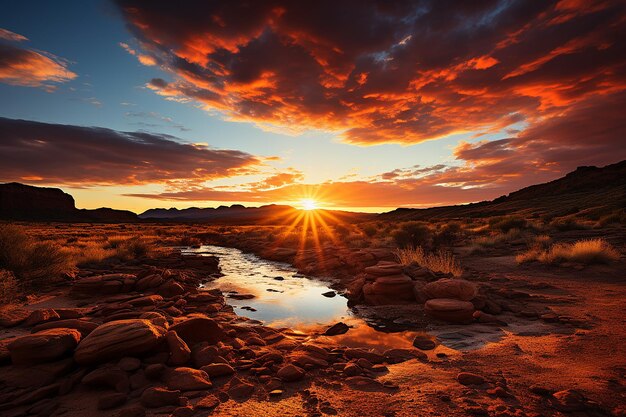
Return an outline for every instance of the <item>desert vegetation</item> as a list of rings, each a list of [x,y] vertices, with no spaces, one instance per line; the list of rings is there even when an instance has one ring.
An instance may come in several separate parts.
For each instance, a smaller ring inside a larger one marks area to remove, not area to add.
[[[516,259],[518,263],[526,263],[535,261],[548,264],[558,264],[568,262],[573,262],[583,264],[600,264],[609,263],[618,260],[620,256],[619,252],[611,245],[603,239],[585,239],[570,243],[559,243],[553,244],[546,248],[540,246],[536,246],[521,254],[517,255]]]
[[[404,265],[409,265],[413,263],[426,268],[432,271],[443,273],[449,273],[456,277],[460,277],[462,275],[463,271],[460,264],[452,253],[441,250],[435,252],[427,253],[423,248],[418,246],[419,247],[410,247],[397,249],[395,252],[399,262]]]

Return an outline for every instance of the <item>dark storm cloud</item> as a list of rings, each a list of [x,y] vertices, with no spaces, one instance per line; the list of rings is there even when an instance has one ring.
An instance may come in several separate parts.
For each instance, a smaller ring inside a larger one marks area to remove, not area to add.
[[[97,127],[85,127],[0,118],[0,157],[2,164],[0,171],[0,181],[22,181],[55,184],[76,184],[85,186],[101,184],[114,185],[124,185],[178,181],[194,183],[253,172],[264,161],[250,154],[234,150],[217,150],[206,146],[180,143],[172,136],[142,132],[123,132]]]

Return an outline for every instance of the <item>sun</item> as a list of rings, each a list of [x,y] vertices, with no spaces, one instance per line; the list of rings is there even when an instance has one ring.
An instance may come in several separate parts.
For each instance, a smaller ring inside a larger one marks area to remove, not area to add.
[[[309,211],[314,210],[318,208],[318,204],[315,200],[309,199],[305,199],[301,200],[300,204],[303,210]]]

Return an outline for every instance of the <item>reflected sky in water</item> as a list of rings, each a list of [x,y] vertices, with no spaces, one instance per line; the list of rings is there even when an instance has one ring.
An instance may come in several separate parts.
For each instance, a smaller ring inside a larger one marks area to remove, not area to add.
[[[235,291],[241,294],[253,294],[256,298],[244,300],[228,298],[228,303],[234,306],[238,315],[262,321],[266,324],[278,327],[289,327],[300,329],[332,324],[337,321],[350,319],[353,315],[347,307],[347,300],[340,295],[330,298],[321,294],[332,290],[324,282],[298,274],[296,269],[287,264],[262,259],[252,254],[242,252],[238,249],[214,246],[203,246],[198,249],[187,249],[182,252],[219,256],[220,266],[223,276],[206,285],[206,288],[220,288],[228,297],[228,292]],[[252,307],[257,311],[240,309],[245,306]],[[283,277],[282,281],[274,278]]]

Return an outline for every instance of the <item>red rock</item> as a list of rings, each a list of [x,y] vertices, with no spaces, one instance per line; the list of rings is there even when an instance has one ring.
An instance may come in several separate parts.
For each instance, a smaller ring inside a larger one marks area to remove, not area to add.
[[[391,305],[412,303],[415,302],[413,291],[414,282],[408,276],[401,274],[399,275],[394,275],[378,277],[373,283],[368,283],[363,286],[363,292],[366,303],[373,305]]]
[[[211,344],[215,344],[225,338],[225,333],[216,321],[203,317],[195,317],[180,322],[170,327],[171,330],[176,331],[179,337],[187,343],[187,345],[192,347],[196,344],[205,341]]]
[[[457,381],[463,385],[480,385],[484,383],[485,383],[485,378],[481,376],[473,373],[467,372],[462,372],[457,375]]]
[[[169,390],[157,387],[154,387],[144,390],[140,398],[141,404],[146,407],[151,408],[157,408],[172,405],[180,405],[181,391],[177,390]]]
[[[329,336],[334,336],[344,334],[348,332],[350,328],[349,326],[342,322],[339,322],[329,327],[324,333],[324,335]]]
[[[191,368],[181,367],[169,371],[166,375],[165,381],[168,389],[186,391],[208,389],[212,387],[209,377],[204,371]]]
[[[435,348],[436,346],[436,342],[430,338],[426,336],[421,336],[419,335],[414,338],[413,342],[413,346],[417,347],[418,349],[425,350],[431,350]]]
[[[465,323],[471,323],[473,320],[474,307],[472,303],[467,301],[462,301],[454,299],[432,299],[425,302],[424,309],[425,314],[433,318],[447,322],[464,324]]]
[[[8,348],[13,364],[18,365],[31,365],[39,363],[50,362],[62,357],[72,351],[81,339],[81,335],[77,330],[61,328],[45,330],[34,334],[19,337],[9,343]]]
[[[141,367],[141,362],[139,359],[131,357],[125,357],[121,358],[117,365],[121,370],[129,372],[135,371]]]
[[[127,396],[122,393],[112,393],[108,394],[104,394],[99,396],[97,408],[100,410],[106,410],[110,409],[115,408],[123,404],[127,401]]]
[[[104,367],[98,368],[84,376],[81,382],[88,386],[98,387],[110,387],[121,393],[125,393],[129,392],[130,385],[128,375],[118,367],[106,366]]]
[[[148,365],[145,369],[145,374],[147,378],[152,379],[156,379],[160,378],[163,373],[165,372],[166,368],[163,364],[157,363],[158,364],[154,364]]]
[[[228,391],[229,396],[238,400],[249,398],[254,393],[255,389],[254,385],[247,383],[236,377],[231,380]]]
[[[382,261],[377,264],[378,265],[368,267],[363,270],[367,275],[380,276],[397,275],[402,273],[402,265],[397,263]]]
[[[22,323],[26,326],[34,326],[38,324],[48,322],[54,320],[58,320],[60,317],[57,312],[53,309],[40,309],[32,312],[27,319]]]
[[[202,347],[197,347],[192,350],[192,360],[196,368],[200,368],[204,366],[215,362],[215,360],[219,355],[219,350],[214,346],[206,346]]]
[[[284,381],[288,382],[292,382],[297,381],[303,379],[306,373],[303,369],[292,364],[289,364],[284,366],[278,370],[277,375],[280,378]]]
[[[116,417],[144,417],[146,416],[146,412],[144,408],[140,406],[133,406],[120,410]]]
[[[196,408],[205,409],[211,409],[215,408],[220,404],[220,400],[215,395],[211,394],[209,394],[201,399],[197,404],[196,402]]]
[[[164,297],[168,298],[186,293],[184,287],[175,281],[174,280],[170,280],[158,287],[156,291]]]
[[[157,304],[163,301],[163,297],[161,295],[153,294],[154,295],[150,295],[137,298],[128,301],[129,304],[136,307],[139,306],[152,306]]]
[[[185,342],[179,337],[175,331],[171,330],[166,333],[166,339],[170,353],[169,362],[173,365],[178,366],[186,364],[190,359],[191,355],[191,351]]]
[[[98,324],[90,321],[85,320],[73,319],[67,319],[63,320],[60,320],[39,324],[34,327],[30,332],[35,333],[44,330],[55,328],[66,328],[75,329],[79,331],[83,337],[85,337],[99,326]]]
[[[425,300],[436,299],[455,299],[465,301],[469,301],[476,297],[477,293],[477,288],[475,283],[466,280],[445,278],[426,284],[421,291]]]
[[[571,389],[560,391],[553,394],[552,402],[555,408],[560,411],[564,412],[568,412],[584,411],[586,408],[586,400],[584,396],[579,392]]]
[[[140,354],[148,352],[157,346],[164,338],[166,331],[162,327],[156,326],[148,320],[138,319],[129,319],[105,323],[97,328],[81,341],[76,350],[74,356],[77,363],[85,365],[100,363],[130,355]]]
[[[385,351],[383,355],[387,363],[399,363],[410,360],[414,359],[418,359],[423,361],[427,361],[427,355],[419,350],[413,349],[393,348]]]
[[[202,371],[206,372],[209,377],[217,377],[229,375],[234,374],[235,370],[228,364],[224,363],[214,363],[201,367]]]
[[[385,360],[384,356],[374,352],[356,348],[349,348],[345,350],[344,355],[348,358],[353,359],[357,359],[364,358],[372,363],[377,364],[383,363]]]
[[[193,406],[184,406],[178,407],[174,409],[171,415],[171,417],[191,417],[195,415],[196,411]]]
[[[28,318],[31,313],[30,311],[22,308],[3,308],[0,312],[0,326],[7,327],[13,327],[23,322]]]
[[[353,376],[345,379],[346,384],[354,389],[362,390],[366,391],[383,389],[383,385],[379,382],[371,378],[363,376]]]

